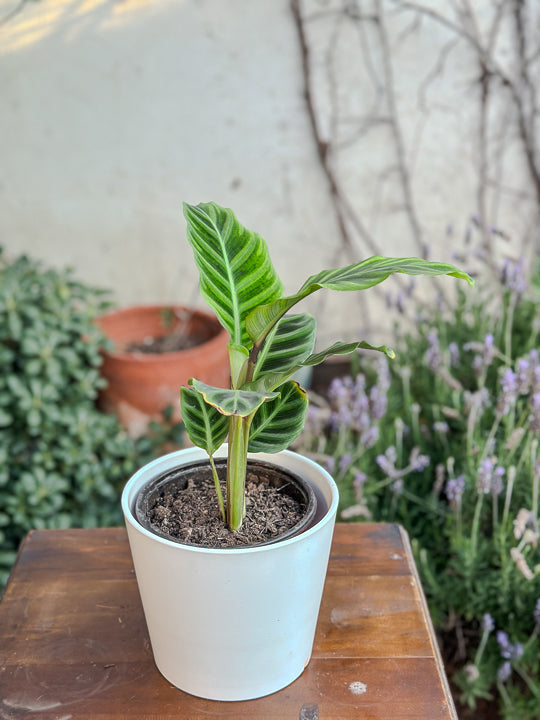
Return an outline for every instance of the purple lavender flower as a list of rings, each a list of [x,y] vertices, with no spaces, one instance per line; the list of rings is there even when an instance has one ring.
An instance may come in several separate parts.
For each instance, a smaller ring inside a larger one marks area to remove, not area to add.
[[[531,413],[529,419],[531,424],[531,428],[535,433],[540,433],[540,392],[536,392],[531,398]]]
[[[445,493],[448,499],[451,504],[456,505],[461,501],[462,496],[465,489],[465,480],[463,475],[460,475],[456,478],[452,478],[447,481],[445,489]]]
[[[378,364],[377,384],[372,387],[369,398],[366,392],[366,377],[362,374],[357,375],[354,381],[351,377],[335,378],[329,388],[328,395],[331,402],[332,409],[328,423],[331,430],[337,431],[341,428],[347,428],[358,434],[360,443],[366,448],[370,448],[377,442],[379,435],[379,429],[376,421],[384,417],[387,407],[387,393],[390,383],[390,377],[387,362]]]
[[[427,337],[428,343],[428,348],[425,353],[424,358],[427,366],[435,373],[443,363],[443,359],[438,336],[437,331],[434,329],[429,332]]]
[[[500,278],[504,287],[510,290],[520,297],[527,289],[528,284],[525,269],[524,259],[522,258],[515,260],[508,258],[505,261],[501,270]]]
[[[349,453],[345,453],[340,459],[338,465],[339,470],[342,471],[346,469],[347,469],[351,462],[352,458],[351,454]]]
[[[532,391],[535,393],[540,392],[540,364],[534,367],[532,373]]]
[[[448,345],[448,349],[450,356],[450,366],[455,367],[459,364],[460,354],[459,347],[456,342],[452,342]]]
[[[334,377],[331,382],[328,391],[328,397],[332,400],[346,399],[348,395],[348,391],[346,385],[345,379]]]
[[[370,395],[370,401],[373,417],[376,419],[381,419],[385,415],[387,408],[387,394],[379,385],[375,385],[371,388]]]
[[[488,494],[491,492],[495,497],[502,492],[503,487],[503,483],[502,479],[505,474],[505,470],[502,466],[496,465],[496,458],[486,458],[481,462],[477,472],[477,478],[476,489],[479,494]]]
[[[525,358],[520,358],[517,362],[517,371],[516,373],[517,377],[518,393],[524,395],[528,394],[530,390],[532,378],[531,373],[531,366],[529,361]]]
[[[511,368],[507,368],[502,374],[500,379],[501,389],[501,393],[498,400],[497,407],[497,412],[502,416],[507,414],[515,403],[517,398],[518,390],[518,384],[516,375]]]
[[[379,438],[379,429],[377,425],[372,425],[363,432],[360,437],[360,440],[363,446],[367,449],[373,447]]]
[[[479,494],[488,494],[491,490],[491,481],[494,467],[494,463],[490,458],[486,458],[481,463],[477,473],[477,479],[476,488]]]
[[[497,672],[497,678],[501,683],[505,683],[510,678],[512,671],[511,665],[509,661],[505,661],[499,668]]]
[[[501,656],[507,660],[518,659],[523,655],[523,647],[521,643],[511,643],[507,633],[499,629],[496,636],[499,645]]]
[[[522,657],[524,652],[524,649],[522,643],[518,642],[513,644],[512,649],[512,658],[514,659],[518,659]]]
[[[473,393],[466,391],[464,392],[465,412],[468,414],[473,411],[480,413],[490,405],[490,395],[487,388],[484,387]]]
[[[475,355],[472,363],[476,376],[480,377],[484,372],[492,363],[497,351],[494,342],[494,336],[489,332],[484,338],[483,343],[475,342],[470,342],[464,345],[464,350],[475,350],[478,354]]]
[[[482,619],[481,626],[483,631],[489,633],[493,631],[495,626],[494,621],[492,617],[489,613],[484,614]]]
[[[493,471],[491,482],[491,492],[494,497],[500,495],[504,488],[503,478],[505,474],[505,469],[500,466],[496,466]]]
[[[353,486],[354,484],[355,488],[359,489],[363,486],[367,479],[367,475],[364,472],[360,471],[356,471],[354,477],[353,482]]]
[[[484,362],[486,366],[491,364],[496,354],[496,348],[494,344],[494,338],[492,334],[488,333],[484,338],[484,347],[483,352]]]
[[[507,633],[501,630],[498,630],[496,636],[497,642],[499,646],[502,657],[508,659],[511,657],[511,644]]]
[[[417,472],[421,472],[430,465],[430,457],[426,455],[416,454],[413,448],[410,458],[410,463],[413,470]]]
[[[390,477],[394,477],[396,473],[395,463],[397,458],[397,453],[395,447],[391,446],[386,450],[384,455],[379,455],[376,457],[376,461],[380,468]]]

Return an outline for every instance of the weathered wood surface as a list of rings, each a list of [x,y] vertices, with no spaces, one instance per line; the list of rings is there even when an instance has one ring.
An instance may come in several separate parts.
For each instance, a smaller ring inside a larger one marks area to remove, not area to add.
[[[12,576],[0,605],[0,720],[38,719],[43,720],[111,720],[225,718],[267,720],[457,720],[406,536],[399,526],[387,524],[337,524],[312,660],[302,677],[281,692],[250,702],[220,703],[194,698],[174,688],[160,675],[154,665],[124,529],[72,530],[44,530],[31,532],[24,541]]]

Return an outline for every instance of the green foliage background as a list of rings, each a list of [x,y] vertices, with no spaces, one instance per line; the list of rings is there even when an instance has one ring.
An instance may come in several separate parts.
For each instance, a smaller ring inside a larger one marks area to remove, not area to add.
[[[92,321],[110,305],[106,292],[76,282],[71,271],[51,270],[24,256],[9,262],[0,249],[0,585],[5,582],[21,539],[32,528],[86,527],[122,524],[119,497],[123,485],[136,468],[156,455],[165,435],[157,426],[154,434],[135,441],[126,434],[115,417],[101,413],[96,407],[96,397],[104,382],[100,375],[100,348],[107,342]]]

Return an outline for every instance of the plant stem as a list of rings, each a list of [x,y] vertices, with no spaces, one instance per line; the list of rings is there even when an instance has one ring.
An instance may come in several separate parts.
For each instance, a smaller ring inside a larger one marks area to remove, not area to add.
[[[516,665],[514,669],[522,679],[528,687],[532,694],[536,696],[537,698],[540,697],[540,689],[536,685],[534,681],[529,676],[519,665]]]
[[[512,292],[508,306],[507,312],[505,332],[505,353],[508,358],[512,359],[512,332],[514,311],[516,304],[517,299],[516,294]]]
[[[531,444],[531,471],[533,479],[532,502],[532,510],[534,521],[534,526],[535,532],[538,528],[538,511],[540,474],[535,469],[537,449],[538,447],[538,442],[535,438]]]
[[[485,459],[491,447],[493,439],[498,428],[502,417],[501,413],[497,413],[487,439],[484,444],[484,447],[480,460],[481,463]]]
[[[210,463],[215,486],[216,493],[221,516],[224,522],[226,520],[226,516],[222,491],[214,460],[212,455],[209,455],[209,459]]]
[[[227,521],[229,529],[236,532],[241,526],[245,512],[245,481],[247,465],[247,451],[249,432],[252,416],[242,417],[233,415],[230,420],[229,433],[227,484]]]
[[[479,493],[476,504],[474,514],[471,535],[471,559],[473,563],[476,558],[477,545],[481,512],[483,500],[483,494]]]
[[[510,509],[511,501],[516,474],[516,470],[515,466],[511,466],[508,470],[508,476],[506,493],[503,514],[501,533],[504,537]]]
[[[489,635],[489,631],[484,630],[482,634],[480,643],[474,658],[474,664],[478,667],[482,658],[487,642]]]

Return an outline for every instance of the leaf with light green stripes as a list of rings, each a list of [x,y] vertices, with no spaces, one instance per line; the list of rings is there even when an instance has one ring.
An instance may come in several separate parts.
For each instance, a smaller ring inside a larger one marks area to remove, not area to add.
[[[312,352],[315,344],[316,320],[309,314],[296,315],[284,316],[270,332],[258,356],[256,368],[253,378],[255,380],[262,375],[269,373],[275,373],[282,372],[300,365]]]
[[[328,348],[315,354],[311,355],[303,361],[302,366],[314,366],[320,364],[327,358],[334,355],[338,355],[349,354],[358,349],[363,349],[372,350],[384,353],[391,359],[395,359],[395,354],[393,350],[384,345],[379,346],[375,346],[365,341],[361,341],[349,343],[345,343],[338,341]]]
[[[349,343],[338,341],[328,348],[317,353],[310,355],[297,365],[287,368],[286,370],[261,374],[255,381],[247,383],[243,386],[243,390],[249,390],[262,393],[276,390],[296,372],[303,367],[318,365],[330,356],[349,354],[358,349],[364,349],[376,351],[384,353],[391,359],[395,359],[395,354],[393,350],[385,345],[375,346],[365,341],[361,341]]]
[[[202,394],[193,388],[182,387],[180,398],[182,418],[189,437],[195,445],[205,450],[209,455],[213,455],[225,440],[227,436],[229,424],[229,418],[210,405],[205,402]]]
[[[249,434],[248,451],[253,452],[262,452],[275,453],[287,448],[296,438],[303,429],[308,406],[307,394],[295,381],[289,381],[280,387],[280,393],[279,397],[264,404],[259,408],[252,421]]]
[[[422,275],[432,276],[447,275],[466,280],[471,286],[474,282],[469,275],[450,264],[429,262],[418,258],[389,258],[374,256],[362,262],[336,269],[323,271],[310,277],[295,295],[277,299],[253,310],[246,318],[246,326],[249,336],[255,345],[261,344],[277,322],[294,305],[312,293],[323,288],[342,291],[356,291],[368,289],[380,283],[393,274]]]
[[[240,224],[230,209],[223,208],[214,203],[203,203],[196,206],[184,204],[184,214],[187,221],[187,236],[193,250],[195,261],[199,270],[201,291],[206,300],[215,311],[221,323],[229,332],[232,343],[250,347],[251,343],[245,329],[245,318],[257,306],[270,303],[282,295],[283,286],[271,262],[266,243],[259,235],[247,229]]]
[[[241,390],[227,389],[211,386],[195,379],[190,379],[189,383],[196,391],[202,395],[205,402],[226,416],[248,417],[264,403],[278,397],[279,393],[273,392],[258,392],[250,390]]]

